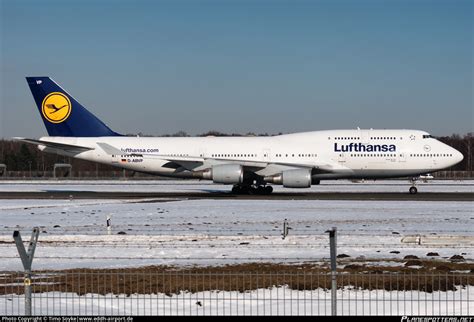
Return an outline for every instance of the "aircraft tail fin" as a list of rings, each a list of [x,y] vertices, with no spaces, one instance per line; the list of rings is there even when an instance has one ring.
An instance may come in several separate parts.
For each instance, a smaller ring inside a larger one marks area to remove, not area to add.
[[[121,136],[112,130],[84,107],[49,77],[25,77],[29,86],[46,128],[49,136],[77,137]]]

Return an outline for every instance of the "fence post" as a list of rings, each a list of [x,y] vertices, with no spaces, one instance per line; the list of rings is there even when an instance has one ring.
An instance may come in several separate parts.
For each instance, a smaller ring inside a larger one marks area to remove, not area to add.
[[[26,251],[19,231],[14,231],[13,236],[19,254],[24,268],[25,304],[25,316],[32,316],[32,299],[31,276],[31,268],[35,250],[37,242],[39,235],[39,227],[34,227],[28,246],[28,250]]]
[[[108,215],[107,216],[106,222],[107,230],[108,235],[111,235],[111,217],[112,216]]]
[[[337,314],[337,265],[336,261],[337,253],[336,248],[337,242],[336,237],[337,228],[333,227],[331,230],[325,231],[329,233],[330,241],[330,249],[331,271],[331,314],[336,317]]]
[[[288,223],[287,219],[284,219],[282,235],[282,239],[285,239],[288,235],[289,229],[291,229],[288,224]]]

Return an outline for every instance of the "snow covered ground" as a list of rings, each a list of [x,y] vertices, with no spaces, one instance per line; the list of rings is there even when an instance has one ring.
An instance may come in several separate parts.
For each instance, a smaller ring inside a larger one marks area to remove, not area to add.
[[[331,291],[319,289],[312,291],[302,291],[292,290],[286,287],[275,287],[270,289],[262,289],[246,292],[210,291],[194,293],[185,292],[168,296],[164,294],[133,294],[129,296],[109,294],[105,295],[87,294],[80,296],[75,293],[65,293],[53,292],[34,294],[32,311],[34,315],[190,315],[331,315]],[[474,288],[470,286],[466,288],[460,287],[455,291],[429,293],[414,291],[401,292],[378,290],[356,290],[347,288],[337,291],[338,304],[337,311],[338,315],[466,315],[474,313],[474,299]],[[15,295],[0,296],[0,315],[21,315],[24,311],[24,297]]]
[[[207,200],[181,200],[166,202],[154,200],[0,200],[0,270],[21,270],[21,264],[12,237],[13,230],[20,230],[24,239],[28,238],[33,226],[41,227],[40,242],[35,255],[34,265],[36,269],[53,269],[88,267],[102,268],[165,264],[208,265],[263,261],[297,263],[327,259],[329,255],[327,229],[338,227],[338,254],[348,254],[353,261],[362,262],[371,259],[402,259],[407,255],[415,255],[425,259],[428,252],[438,252],[441,259],[461,254],[468,261],[473,261],[474,235],[474,202],[378,201],[291,200]],[[283,240],[281,236],[284,219],[288,219],[291,229],[287,238]],[[106,226],[107,215],[111,217],[112,228],[109,236]],[[421,236],[421,245],[417,242],[403,243],[410,235],[413,242]]]
[[[12,237],[13,230],[20,230],[24,240],[28,240],[33,226],[40,226],[41,233],[33,264],[34,270],[45,269],[138,267],[148,265],[219,265],[254,262],[302,263],[327,261],[329,254],[327,229],[338,227],[338,253],[351,256],[338,261],[340,268],[349,263],[379,265],[383,267],[404,265],[403,256],[416,255],[422,259],[433,258],[448,260],[452,255],[462,255],[469,264],[474,260],[474,203],[470,201],[414,201],[284,200],[173,200],[165,199],[121,200],[10,200],[0,199],[0,270],[23,270]],[[329,315],[331,311],[330,292],[324,289],[300,291],[281,286],[244,292],[210,291],[192,293],[187,291],[172,295],[158,294],[85,294],[50,292],[33,294],[33,315],[134,315],[149,314],[172,315],[290,315]],[[365,290],[348,287],[338,290],[338,314],[365,315],[465,315],[474,313],[474,287],[467,285],[454,291],[436,292]],[[30,191],[53,190],[162,192],[167,191],[228,191],[229,187],[197,182],[144,181],[78,182],[10,182],[0,181],[0,191]],[[312,187],[310,191],[343,192],[406,192],[409,183],[397,181],[354,183],[335,181]],[[474,181],[439,181],[420,185],[420,191],[441,192],[473,192]],[[0,295],[0,315],[23,314],[24,297],[14,294]],[[285,218],[291,227],[288,237],[282,240],[281,234]],[[108,216],[112,224],[110,232],[105,226]],[[440,257],[427,257],[428,252],[436,252]],[[277,191],[296,191],[277,187]]]
[[[0,180],[0,191],[20,191],[24,192],[31,191],[91,191],[112,192],[119,191],[142,192],[185,192],[230,191],[231,186],[227,185],[214,184],[209,181],[187,180],[174,181],[172,180],[92,180],[88,181],[82,180]],[[409,181],[401,180],[390,180],[364,181],[352,182],[345,180],[329,180],[321,181],[321,185],[314,185],[310,188],[306,189],[294,189],[286,188],[277,185],[273,186],[276,192],[388,192],[407,192],[410,185]],[[420,192],[474,192],[474,180],[429,180],[428,182],[418,181],[418,187]]]

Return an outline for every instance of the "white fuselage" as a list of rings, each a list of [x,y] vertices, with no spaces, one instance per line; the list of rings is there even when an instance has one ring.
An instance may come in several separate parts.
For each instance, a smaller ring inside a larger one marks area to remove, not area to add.
[[[337,130],[319,131],[264,137],[105,137],[74,138],[70,137],[44,137],[40,140],[89,147],[94,149],[74,154],[63,151],[57,151],[49,147],[39,147],[47,152],[52,152],[141,172],[174,177],[193,177],[193,170],[169,167],[170,160],[188,160],[201,159],[202,163],[195,170],[200,170],[221,164],[242,164],[251,169],[255,165],[254,173],[262,177],[274,175],[286,170],[303,166],[321,170],[312,174],[313,179],[372,178],[406,177],[437,171],[451,166],[461,161],[464,157],[457,150],[433,138],[426,132],[415,130]],[[97,143],[105,143],[124,153],[119,155],[104,151]]]

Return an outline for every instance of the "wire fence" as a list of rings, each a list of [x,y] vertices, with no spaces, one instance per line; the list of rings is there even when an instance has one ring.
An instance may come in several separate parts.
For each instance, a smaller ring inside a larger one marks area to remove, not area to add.
[[[31,274],[31,280],[25,280],[22,272],[0,272],[0,315],[23,315],[25,307],[25,283],[32,283],[32,315],[331,315],[331,305],[336,305],[337,315],[469,315],[474,313],[474,274],[470,272],[431,273],[341,272],[337,273],[337,288],[335,302],[331,303],[331,273],[304,266],[288,271],[282,271],[275,267],[272,271],[264,270],[239,271],[225,266],[219,269],[194,268],[180,269],[161,267],[152,267],[137,269],[95,270],[90,269],[57,271],[37,271]]]

